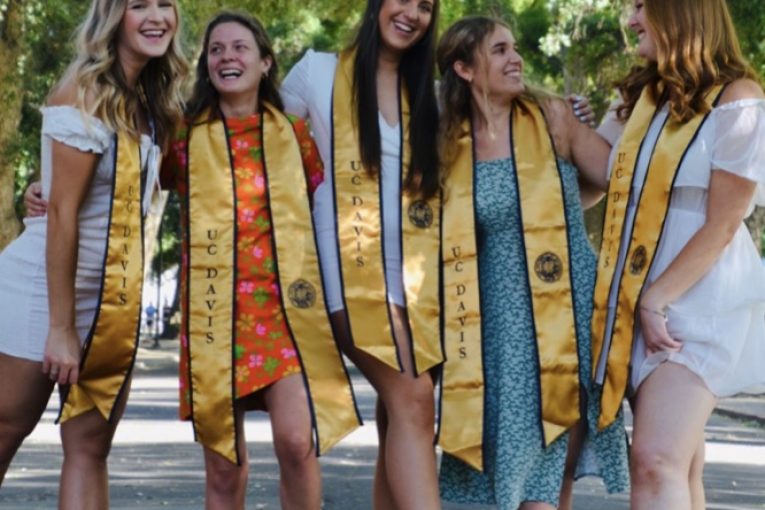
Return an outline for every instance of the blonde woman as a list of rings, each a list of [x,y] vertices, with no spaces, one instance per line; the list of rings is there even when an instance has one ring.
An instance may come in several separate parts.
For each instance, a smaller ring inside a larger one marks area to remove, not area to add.
[[[126,402],[139,324],[142,271],[142,217],[156,179],[160,148],[168,139],[181,114],[180,80],[188,69],[176,36],[179,21],[176,3],[171,0],[94,0],[77,36],[77,56],[42,108],[42,189],[49,203],[47,216],[26,219],[26,231],[0,255],[0,386],[13,389],[0,395],[0,482],[21,442],[35,427],[57,382],[60,386],[63,404],[60,417],[64,457],[60,487],[59,508],[107,508],[108,500],[106,460],[114,432]]]
[[[743,221],[760,199],[765,176],[765,96],[751,67],[744,61],[725,0],[637,0],[628,25],[639,37],[638,52],[646,61],[619,84],[623,103],[601,132],[615,142],[611,157],[611,173],[603,243],[600,254],[593,321],[597,381],[604,381],[601,426],[611,422],[628,387],[635,393],[632,463],[632,509],[704,509],[703,483],[704,427],[719,397],[765,389],[765,372],[760,368],[765,355],[765,270]]]

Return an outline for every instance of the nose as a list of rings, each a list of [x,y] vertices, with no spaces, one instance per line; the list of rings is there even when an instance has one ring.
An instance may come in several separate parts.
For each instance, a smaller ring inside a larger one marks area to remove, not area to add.
[[[639,27],[639,23],[637,19],[637,14],[633,12],[633,13],[628,20],[628,26],[631,30],[636,31]]]
[[[412,21],[417,19],[419,14],[418,2],[414,1],[409,1],[404,7],[404,11],[403,13],[407,19]]]
[[[159,4],[157,1],[153,1],[148,3],[147,10],[147,20],[159,22],[163,19],[162,18]]]
[[[512,50],[509,52],[509,56],[510,60],[513,64],[517,64],[522,65],[523,63],[523,58],[517,50]]]

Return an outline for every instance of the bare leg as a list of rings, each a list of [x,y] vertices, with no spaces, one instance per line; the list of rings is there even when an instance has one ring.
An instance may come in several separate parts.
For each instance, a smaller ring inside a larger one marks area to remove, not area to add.
[[[716,399],[700,378],[683,366],[673,363],[663,363],[643,382],[638,391],[636,401],[631,463],[632,486],[631,503],[632,510],[653,510],[658,509],[691,510],[691,492],[689,481],[692,461],[698,449],[699,443],[704,440],[704,427],[716,403]]]
[[[383,461],[387,482],[376,481],[375,489],[384,491],[387,486],[391,494],[376,494],[375,501],[389,501],[394,503],[397,510],[437,510],[441,508],[439,495],[434,444],[435,410],[433,381],[429,373],[415,378],[405,319],[405,310],[393,305],[391,312],[399,346],[399,351],[404,364],[404,372],[400,373],[371,356],[354,348],[351,344],[346,329],[345,312],[337,312],[332,315],[333,324],[339,344],[345,353],[364,374],[377,391],[387,417],[387,428],[383,444],[385,449],[377,454],[386,456]],[[390,510],[385,507],[374,510]]]
[[[564,473],[559,500],[558,510],[573,510],[573,493],[574,479],[577,463],[585,437],[586,431],[586,418],[582,418],[569,432],[569,441],[566,461]]]
[[[705,493],[703,483],[703,475],[705,451],[705,443],[703,439],[699,444],[693,457],[690,470],[689,481],[691,493],[691,506],[692,510],[704,510],[706,507]]]
[[[374,501],[373,508],[376,510],[398,510],[392,499],[392,493],[388,481],[386,472],[385,455],[378,455],[376,465],[373,496]],[[378,398],[376,404],[376,422],[378,438],[378,447],[380,452],[384,452],[386,445],[386,437],[388,429],[388,418],[382,401]]]
[[[239,438],[238,449],[241,465],[236,465],[221,455],[204,446],[204,456],[206,477],[205,492],[205,510],[244,510],[247,481],[249,472],[248,455],[244,430],[244,419],[245,409],[238,401],[235,407],[235,424]]]
[[[42,373],[42,363],[27,360],[10,356],[0,353],[0,388],[13,391],[3,391],[0,395],[0,487],[13,457],[23,441],[34,429],[44,411],[54,386],[52,382]]]
[[[554,506],[547,503],[537,502],[525,502],[520,505],[519,510],[555,510]]]
[[[283,510],[319,510],[321,506],[321,482],[320,467],[312,439],[311,416],[304,384],[302,377],[297,374],[281,379],[265,390],[265,401],[271,419],[274,441],[274,446],[280,469],[280,490],[281,506]]]
[[[59,503],[59,510],[100,510],[109,508],[108,473],[107,460],[116,428],[125,408],[129,391],[129,381],[128,386],[116,404],[114,423],[107,422],[96,409],[71,419],[61,425],[61,433],[64,455],[60,484]]]

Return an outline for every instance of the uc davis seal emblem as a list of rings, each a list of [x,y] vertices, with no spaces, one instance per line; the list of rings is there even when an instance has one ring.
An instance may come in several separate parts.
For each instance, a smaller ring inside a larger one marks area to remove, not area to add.
[[[646,248],[641,245],[634,251],[630,261],[630,271],[633,275],[637,275],[641,274],[646,266],[647,262],[647,255]]]
[[[289,286],[288,293],[288,298],[295,307],[303,309],[312,307],[316,301],[316,291],[312,284],[307,281],[302,279],[298,279]]]
[[[413,224],[417,227],[423,229],[430,227],[432,224],[434,216],[433,210],[428,203],[422,200],[418,200],[411,204],[408,209],[408,215],[411,222]]]
[[[559,280],[562,276],[563,266],[561,259],[555,254],[551,252],[545,252],[537,258],[534,267],[536,275],[543,281],[547,283],[553,283]]]

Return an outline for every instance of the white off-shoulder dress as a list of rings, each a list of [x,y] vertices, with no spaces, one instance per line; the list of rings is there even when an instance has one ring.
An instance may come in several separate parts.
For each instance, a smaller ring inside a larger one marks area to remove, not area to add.
[[[658,352],[648,356],[639,323],[636,324],[631,365],[630,385],[633,391],[662,363],[669,361],[683,365],[701,377],[711,392],[719,397],[745,392],[752,393],[765,392],[765,272],[759,251],[743,221],[731,241],[714,264],[700,280],[668,307],[668,333],[684,345],[679,352]],[[711,172],[725,171],[757,183],[757,190],[747,213],[751,214],[755,205],[765,205],[765,100],[748,99],[729,103],[714,108],[700,130],[681,165],[672,191],[668,213],[653,265],[647,277],[646,288],[662,274],[706,221]],[[650,127],[639,157],[624,232],[629,234],[635,215],[636,205],[653,149],[668,114],[666,107],[657,114]],[[611,288],[606,338],[609,338],[617,297]],[[623,238],[617,273],[623,268],[626,245]],[[615,148],[611,155],[612,160],[619,142],[612,139]],[[598,375],[603,373],[603,358]]]
[[[42,107],[43,120],[41,138],[41,171],[43,196],[47,201],[50,191],[52,166],[51,157],[53,140],[83,151],[102,155],[92,180],[90,189],[79,212],[79,242],[75,285],[76,299],[76,325],[80,338],[84,342],[90,330],[98,303],[106,245],[116,144],[115,134],[96,118],[86,116],[72,106]],[[0,353],[35,361],[42,361],[49,325],[46,268],[46,244],[47,216],[25,218],[25,231],[0,254]],[[156,164],[157,149],[149,136],[142,136],[141,145],[142,168],[146,169],[150,159]]]

